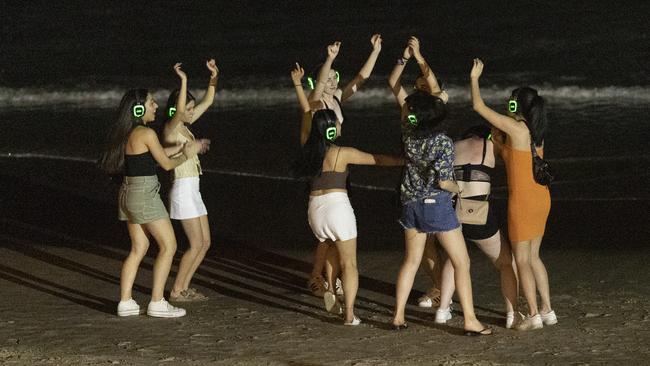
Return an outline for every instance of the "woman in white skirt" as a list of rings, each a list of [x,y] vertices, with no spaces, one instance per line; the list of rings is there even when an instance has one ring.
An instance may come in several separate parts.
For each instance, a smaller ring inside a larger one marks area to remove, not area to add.
[[[332,109],[322,109],[314,112],[309,138],[302,148],[302,155],[293,168],[295,174],[312,179],[308,211],[309,226],[320,243],[326,243],[338,250],[328,250],[328,253],[338,254],[338,259],[330,258],[335,276],[340,269],[345,300],[344,325],[358,325],[361,321],[354,313],[354,304],[358,288],[358,274],[356,262],[356,242],[357,232],[355,215],[347,195],[348,164],[367,165],[400,166],[404,164],[403,158],[371,154],[349,147],[339,147],[332,143],[341,133],[341,125]],[[328,311],[340,306],[331,288],[324,295],[325,306]]]
[[[191,279],[206,255],[211,243],[211,237],[206,208],[201,198],[199,177],[202,173],[199,158],[195,156],[174,169],[172,173],[172,186],[169,194],[171,219],[180,220],[189,242],[189,247],[182,256],[176,278],[170,294],[170,301],[180,302],[193,301],[203,301],[209,298],[190,286]],[[169,119],[165,124],[162,137],[167,145],[183,144],[192,141],[201,144],[201,153],[205,153],[209,149],[210,139],[196,139],[187,126],[193,124],[213,104],[218,76],[218,69],[213,58],[205,63],[211,74],[209,85],[202,101],[196,105],[193,96],[185,89],[176,90],[170,95],[165,112]],[[182,116],[175,113],[181,105],[185,105],[185,112]]]

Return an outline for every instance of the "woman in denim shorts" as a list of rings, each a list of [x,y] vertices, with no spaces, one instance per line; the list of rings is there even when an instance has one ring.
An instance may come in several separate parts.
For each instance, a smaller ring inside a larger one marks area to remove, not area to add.
[[[407,97],[401,93],[404,89],[392,88],[402,110],[402,140],[407,161],[400,189],[403,208],[400,223],[404,228],[405,236],[405,257],[398,276],[396,288],[396,306],[392,323],[396,330],[407,328],[405,317],[405,306],[424,252],[427,234],[434,234],[450,258],[454,267],[457,289],[464,315],[464,327],[466,335],[487,335],[493,332],[479,322],[474,313],[469,265],[469,258],[458,220],[452,205],[452,193],[458,193],[459,189],[453,178],[454,147],[453,142],[443,131],[441,123],[446,115],[446,105],[442,99],[427,92],[416,92]],[[432,92],[440,89],[433,75],[419,51],[419,41],[413,36],[409,41],[403,57],[399,59],[390,80],[394,80],[395,74],[399,77],[404,65],[411,56],[416,58]]]

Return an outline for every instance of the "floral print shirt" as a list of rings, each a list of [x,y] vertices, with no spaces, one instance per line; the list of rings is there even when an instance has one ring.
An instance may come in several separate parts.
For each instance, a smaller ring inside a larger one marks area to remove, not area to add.
[[[418,199],[434,196],[445,191],[440,188],[439,181],[454,180],[453,162],[455,157],[453,140],[443,133],[439,133],[432,136],[424,137],[415,136],[410,126],[402,126],[402,140],[407,161],[404,171],[400,191],[402,204]]]

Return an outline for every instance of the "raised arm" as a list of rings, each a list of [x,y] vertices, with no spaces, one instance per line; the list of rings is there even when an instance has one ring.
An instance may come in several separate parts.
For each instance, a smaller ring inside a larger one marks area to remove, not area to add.
[[[193,123],[213,104],[217,86],[219,69],[217,67],[214,59],[210,59],[210,60],[206,62],[206,66],[210,72],[211,76],[209,82],[208,87],[201,102],[197,104],[194,108],[194,112],[193,117],[190,123]]]
[[[380,154],[370,154],[351,147],[343,147],[341,151],[343,159],[347,164],[362,165],[394,166],[402,166],[406,163],[404,157]]]
[[[431,94],[438,96],[442,91],[433,72],[431,70],[428,64],[422,55],[420,49],[420,45],[419,40],[413,36],[409,39],[408,44],[411,49],[420,69],[422,74],[426,81],[429,88]]]
[[[338,54],[340,48],[341,42],[337,41],[327,47],[327,57],[321,68],[318,72],[317,80],[315,85],[314,90],[309,99],[310,102],[317,102],[321,100],[322,96],[329,73],[331,69],[332,64],[334,60]]]
[[[470,76],[471,82],[471,94],[473,109],[486,120],[498,129],[510,136],[519,134],[523,132],[527,133],[524,123],[519,123],[514,119],[508,116],[498,113],[487,106],[484,102],[480,94],[479,79],[483,70],[483,62],[477,58],[473,60],[473,65]]]
[[[296,66],[291,72],[291,78],[293,82],[298,100],[301,107],[303,113],[309,112],[311,109],[309,105],[309,102],[304,92],[302,84],[302,79],[304,75],[304,69],[296,62]]]
[[[305,144],[309,136],[311,128],[311,111],[309,103],[303,89],[302,82],[302,78],[304,75],[304,69],[296,62],[296,67],[291,71],[291,76],[302,112],[300,127],[300,143],[302,147]]]
[[[343,90],[341,98],[341,102],[345,101],[353,95],[363,84],[370,76],[374,68],[376,61],[381,50],[381,45],[382,39],[380,34],[374,34],[371,39],[372,50],[367,60],[355,78],[347,84]]]
[[[401,110],[404,105],[407,94],[405,90],[402,86],[400,82],[401,76],[408,61],[412,56],[412,52],[411,48],[407,45],[401,57],[397,59],[397,61],[388,79],[388,83],[393,93],[396,98],[397,102]]]
[[[171,119],[165,124],[163,132],[164,136],[164,140],[167,142],[168,138],[178,125],[183,123],[183,119],[185,118],[186,107],[187,89],[187,75],[181,69],[181,63],[174,64],[174,70],[179,77],[181,81],[181,85],[179,95],[176,104],[176,111]]]

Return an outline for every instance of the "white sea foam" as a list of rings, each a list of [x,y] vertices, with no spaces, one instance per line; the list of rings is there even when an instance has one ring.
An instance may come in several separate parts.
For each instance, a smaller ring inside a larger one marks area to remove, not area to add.
[[[54,105],[88,107],[113,107],[118,104],[125,90],[117,87],[103,90],[89,89],[14,88],[0,87],[0,108],[49,106]],[[623,87],[619,86],[595,87],[585,87],[573,85],[542,85],[537,87],[541,94],[551,102],[557,104],[605,104],[646,103],[650,102],[650,87],[642,86]],[[284,87],[279,88],[254,88],[222,89],[217,92],[216,102],[217,106],[233,106],[251,104],[267,106],[297,102],[293,89]],[[379,105],[393,103],[394,99],[388,88],[372,87],[357,92],[350,106]],[[503,101],[516,86],[492,86],[484,85],[481,91],[484,99],[493,102]],[[451,100],[463,103],[471,101],[468,85],[449,85],[447,91]],[[165,102],[171,90],[157,89],[153,96],[161,103]],[[190,90],[195,95],[201,97],[203,90]]]

